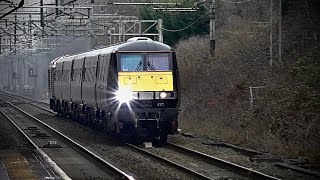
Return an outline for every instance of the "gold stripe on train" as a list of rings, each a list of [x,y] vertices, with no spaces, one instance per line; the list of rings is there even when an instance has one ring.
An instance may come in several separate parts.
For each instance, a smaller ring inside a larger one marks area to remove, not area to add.
[[[128,88],[132,91],[173,91],[173,76],[172,71],[143,71],[125,72],[121,71],[123,72],[118,72],[118,84],[120,88],[124,88],[122,87]]]

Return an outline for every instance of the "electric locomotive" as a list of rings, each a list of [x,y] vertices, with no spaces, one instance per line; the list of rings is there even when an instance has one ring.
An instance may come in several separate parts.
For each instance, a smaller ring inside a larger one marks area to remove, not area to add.
[[[136,142],[140,143],[145,140],[152,140],[157,139],[156,142],[162,145],[166,143],[168,134],[173,134],[177,131],[178,121],[178,108],[180,103],[179,82],[178,70],[176,58],[174,50],[168,45],[142,37],[130,38],[127,42],[116,45],[78,54],[60,57],[52,61],[49,66],[48,76],[50,101],[50,108],[54,111],[61,115],[70,117],[80,122],[104,129],[107,133],[114,133],[126,136],[132,137]]]

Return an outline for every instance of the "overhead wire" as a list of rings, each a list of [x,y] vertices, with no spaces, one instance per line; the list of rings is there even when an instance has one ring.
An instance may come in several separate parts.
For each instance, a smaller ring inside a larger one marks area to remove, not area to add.
[[[191,27],[192,26],[202,18],[209,13],[205,13],[207,14],[202,15],[199,17],[194,21],[187,26],[183,28],[179,29],[175,29],[175,30],[170,29],[162,28],[164,31],[173,32],[177,32],[185,30]]]
[[[8,6],[1,10],[0,11],[1,12],[11,7],[10,6],[9,4]]]
[[[182,4],[184,4],[189,2],[191,0],[186,0],[181,3]]]
[[[187,26],[183,28],[174,30],[167,29],[165,28],[161,28],[164,30],[170,32],[177,32],[182,31],[189,28],[193,25],[200,19],[204,16],[203,15],[201,16],[193,22]],[[222,0],[221,1],[228,3],[240,4],[243,3],[249,2],[252,0],[235,1],[223,0]],[[183,2],[185,3],[189,1],[190,0],[186,0],[186,1]]]
[[[250,2],[251,0],[237,1],[221,0],[222,1],[228,3],[240,4],[243,3]]]

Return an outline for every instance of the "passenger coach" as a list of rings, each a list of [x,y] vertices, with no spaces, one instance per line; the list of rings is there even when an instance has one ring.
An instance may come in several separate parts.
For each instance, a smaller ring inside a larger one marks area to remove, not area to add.
[[[150,140],[157,139],[157,143],[163,144],[166,143],[168,134],[174,134],[177,130],[178,107],[180,98],[179,93],[179,83],[177,63],[175,53],[171,47],[162,43],[154,41],[148,38],[130,38],[127,42],[121,44],[74,55],[60,57],[54,60],[50,64],[48,74],[49,82],[50,108],[59,114],[64,116],[68,116],[76,120],[86,124],[101,128],[110,133],[116,133],[127,136],[133,137],[134,140],[140,143],[144,140]]]

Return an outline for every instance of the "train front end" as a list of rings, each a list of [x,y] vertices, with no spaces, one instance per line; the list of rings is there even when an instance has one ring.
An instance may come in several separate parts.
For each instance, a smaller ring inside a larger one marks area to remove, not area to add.
[[[138,42],[133,50],[118,50],[117,55],[117,82],[118,86],[114,97],[117,103],[116,115],[118,126],[118,130],[125,134],[130,134],[138,141],[150,139],[158,139],[157,143],[164,144],[167,142],[167,135],[177,133],[178,122],[179,90],[178,69],[174,51],[168,46],[158,42],[152,41]]]

